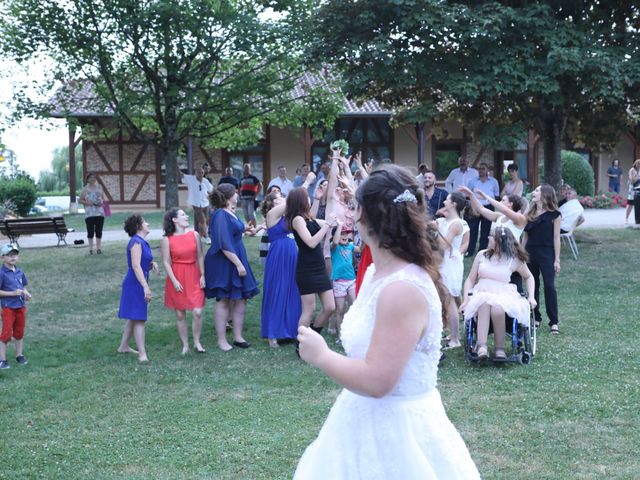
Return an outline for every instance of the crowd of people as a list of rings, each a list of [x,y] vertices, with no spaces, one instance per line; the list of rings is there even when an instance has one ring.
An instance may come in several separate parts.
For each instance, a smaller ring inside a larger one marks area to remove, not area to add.
[[[161,254],[165,274],[164,305],[174,311],[182,355],[191,352],[187,314],[191,311],[193,351],[205,354],[201,339],[206,299],[215,299],[214,322],[219,350],[250,347],[243,334],[247,301],[259,294],[259,283],[252,271],[242,237],[262,231],[266,252],[261,313],[261,333],[270,347],[278,348],[282,340],[295,341],[299,358],[322,370],[344,387],[317,439],[302,456],[294,478],[416,478],[427,469],[436,478],[480,478],[464,444],[445,414],[436,386],[437,368],[442,359],[443,326],[449,327],[448,348],[461,347],[460,318],[477,319],[476,355],[480,361],[490,357],[487,338],[492,324],[496,360],[505,359],[505,314],[520,323],[528,322],[533,308],[537,328],[542,321],[538,305],[542,287],[551,334],[560,333],[555,276],[560,270],[560,237],[564,205],[573,227],[582,216],[575,206],[575,191],[564,189],[560,208],[553,187],[543,184],[534,189],[528,203],[515,165],[509,167],[511,179],[501,191],[483,162],[476,171],[462,157],[445,182],[446,191],[435,186],[435,173],[423,167],[417,177],[402,167],[387,164],[373,170],[356,154],[351,159],[334,150],[317,175],[305,167],[292,183],[283,168],[268,186],[261,208],[264,225],[257,225],[255,201],[263,186],[245,164],[243,179],[236,179],[229,170],[214,188],[202,168],[182,177],[189,187],[189,202],[194,210],[193,227],[185,210],[174,208],[164,214]],[[160,272],[146,238],[150,226],[141,215],[131,215],[123,226],[130,238],[126,251],[128,269],[122,284],[119,315],[125,322],[118,353],[136,353],[140,362],[149,362],[144,338],[149,303],[154,296],[148,283],[151,271]],[[16,267],[18,249],[4,248],[2,285],[3,325],[0,352],[0,366],[4,365],[7,339],[16,339],[16,356],[24,361],[19,310],[28,298],[25,275]],[[93,228],[99,253],[100,215],[100,191],[90,176],[81,199],[90,210],[87,226]],[[321,333],[327,324],[329,333],[338,334],[346,356],[330,349]],[[464,282],[464,255],[474,256],[470,272]],[[326,450],[334,452],[331,463],[325,460]],[[322,305],[316,314],[317,297]]]

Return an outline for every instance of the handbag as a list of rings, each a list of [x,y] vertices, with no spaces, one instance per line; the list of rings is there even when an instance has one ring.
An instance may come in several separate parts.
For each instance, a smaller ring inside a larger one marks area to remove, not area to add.
[[[110,217],[112,214],[110,206],[108,202],[107,201],[103,201],[103,205],[104,216],[106,217]]]

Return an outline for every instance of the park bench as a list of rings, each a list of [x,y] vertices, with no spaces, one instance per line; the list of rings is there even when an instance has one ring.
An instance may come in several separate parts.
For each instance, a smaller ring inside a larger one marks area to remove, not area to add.
[[[5,219],[0,222],[0,232],[7,237],[8,237],[11,243],[18,244],[18,238],[22,235],[28,235],[54,233],[58,236],[58,247],[62,241],[66,245],[66,234],[75,230],[67,227],[62,216],[56,217],[41,217],[10,219]]]

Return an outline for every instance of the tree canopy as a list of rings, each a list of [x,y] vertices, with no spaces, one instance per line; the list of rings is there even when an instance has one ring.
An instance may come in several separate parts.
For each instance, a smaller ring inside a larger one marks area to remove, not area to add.
[[[636,123],[640,78],[639,46],[640,18],[637,2],[613,1],[514,1],[385,0],[377,2],[334,0],[325,3],[318,11],[317,40],[311,47],[311,58],[326,58],[340,68],[347,93],[357,98],[374,97],[396,111],[396,121],[412,123],[433,119],[435,123],[452,118],[461,120],[482,143],[497,144],[524,134],[527,128],[534,128],[544,141],[545,180],[556,186],[560,184],[560,147],[564,140],[598,149],[615,143],[623,129]]]
[[[4,25],[4,51],[17,61],[25,61],[41,55],[54,59],[48,88],[61,83],[73,90],[75,80],[88,80],[97,95],[98,106],[115,118],[119,125],[139,139],[155,144],[159,149],[167,174],[166,206],[170,207],[178,204],[177,153],[187,135],[198,139],[207,146],[228,148],[253,144],[262,136],[264,123],[290,126],[327,124],[333,121],[338,112],[337,97],[323,90],[297,85],[305,70],[301,57],[308,18],[308,3],[291,1],[254,2],[246,0],[77,0],[8,0],[7,7],[9,20]],[[28,95],[17,92],[24,113],[46,115],[48,106],[35,104]],[[75,105],[68,105],[69,114]]]

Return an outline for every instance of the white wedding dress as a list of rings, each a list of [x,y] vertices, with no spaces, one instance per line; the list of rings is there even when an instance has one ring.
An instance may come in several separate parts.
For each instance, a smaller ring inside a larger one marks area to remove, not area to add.
[[[372,265],[368,270],[358,297],[344,318],[341,335],[342,344],[348,356],[354,358],[365,358],[374,328],[377,298],[384,287],[395,281],[405,281],[415,286],[422,292],[429,304],[429,327],[416,346],[397,385],[389,395],[379,399],[356,394],[344,389],[339,395],[316,440],[307,448],[298,465],[294,479],[349,480],[479,479],[479,474],[462,439],[446,415],[436,385],[442,327],[441,316],[441,304],[434,285],[426,271],[415,265],[410,265],[386,277],[373,281],[372,276],[376,268]]]

